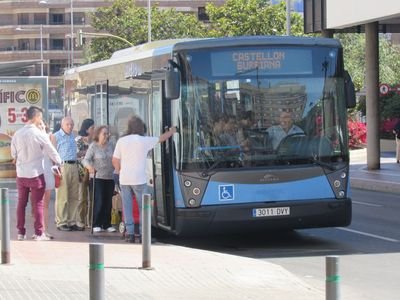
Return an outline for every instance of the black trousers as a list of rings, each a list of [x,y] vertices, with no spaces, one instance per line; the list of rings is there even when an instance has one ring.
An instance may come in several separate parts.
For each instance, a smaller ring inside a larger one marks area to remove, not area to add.
[[[93,219],[93,227],[100,227],[104,229],[111,227],[111,220],[112,200],[115,184],[113,179],[101,179],[95,178],[94,191],[94,196]],[[93,193],[93,179],[90,179],[90,189]]]

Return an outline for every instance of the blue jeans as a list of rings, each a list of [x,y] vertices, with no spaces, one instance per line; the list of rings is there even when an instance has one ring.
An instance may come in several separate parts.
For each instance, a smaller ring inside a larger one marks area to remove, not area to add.
[[[139,232],[141,235],[142,213],[142,195],[148,193],[147,183],[140,185],[121,185],[122,202],[123,206],[124,220],[127,234],[134,235],[134,223],[132,211],[133,211],[133,195],[135,195],[138,204],[139,212]]]

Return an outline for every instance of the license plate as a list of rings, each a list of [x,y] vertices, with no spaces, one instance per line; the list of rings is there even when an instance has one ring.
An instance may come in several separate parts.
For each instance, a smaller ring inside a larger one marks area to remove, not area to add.
[[[252,213],[253,217],[262,217],[281,216],[285,216],[290,215],[290,207],[273,207],[269,208],[256,208],[252,210]]]

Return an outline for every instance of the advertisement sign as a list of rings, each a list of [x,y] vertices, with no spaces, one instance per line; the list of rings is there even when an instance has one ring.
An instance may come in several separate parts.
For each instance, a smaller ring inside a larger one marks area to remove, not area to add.
[[[16,176],[15,167],[12,161],[10,148],[12,135],[20,128],[24,126],[27,121],[26,114],[27,109],[32,105],[40,107],[44,110],[44,119],[47,120],[48,104],[47,99],[48,81],[48,77],[0,77],[0,178],[12,178]]]

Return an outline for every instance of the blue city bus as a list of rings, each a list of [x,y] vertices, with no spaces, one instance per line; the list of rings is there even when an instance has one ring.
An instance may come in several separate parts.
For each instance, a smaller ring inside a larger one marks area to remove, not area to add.
[[[167,142],[159,145],[148,155],[147,164],[148,184],[152,192],[152,225],[178,235],[218,232],[242,232],[341,226],[350,225],[352,213],[349,185],[349,158],[347,124],[347,108],[355,107],[354,87],[348,74],[344,69],[342,47],[336,39],[266,36],[220,38],[169,40],[153,42],[115,52],[110,59],[70,69],[65,74],[65,111],[74,118],[77,129],[84,118],[92,117],[97,125],[108,124],[114,142],[124,133],[129,115],[138,114],[145,122],[148,135],[159,136],[170,126],[176,126],[179,131]],[[282,115],[289,119],[287,123],[296,127],[295,132],[282,134]],[[280,137],[273,136],[279,130]]]

